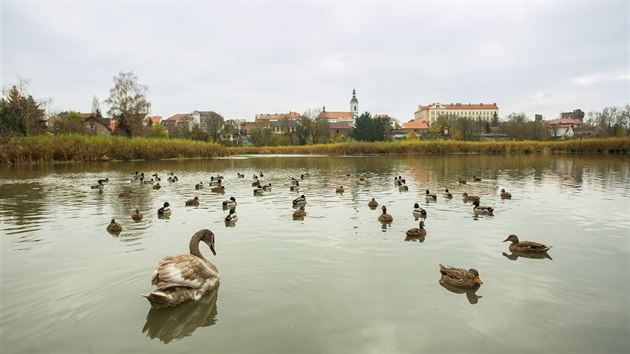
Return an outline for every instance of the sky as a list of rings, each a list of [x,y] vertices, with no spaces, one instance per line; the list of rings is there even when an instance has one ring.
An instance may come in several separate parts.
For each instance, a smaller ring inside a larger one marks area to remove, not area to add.
[[[24,79],[29,82],[27,92],[35,98],[47,100],[47,110],[91,112],[93,96],[105,101],[118,73],[132,71],[148,89],[147,97],[151,104],[151,115],[169,116],[200,110],[214,111],[229,119],[254,120],[257,113],[303,112],[325,106],[327,111],[348,111],[353,88],[357,91],[360,112],[389,115],[404,123],[412,119],[419,106],[434,103],[497,103],[501,119],[512,113],[541,114],[547,119],[557,118],[560,113],[580,109],[587,113],[611,106],[623,106],[629,103],[629,1],[180,1],[1,1],[1,85],[4,89]],[[110,108],[102,104],[103,113]]]

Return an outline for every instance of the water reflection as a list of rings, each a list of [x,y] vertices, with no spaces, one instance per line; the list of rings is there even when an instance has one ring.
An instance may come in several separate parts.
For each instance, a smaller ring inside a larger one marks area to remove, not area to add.
[[[520,257],[534,259],[546,259],[553,260],[549,255],[547,252],[541,253],[533,253],[517,252],[513,252],[509,254],[505,253],[507,252],[502,252],[502,255],[507,258],[513,261],[515,261]]]
[[[410,242],[420,242],[420,243],[424,242],[426,235],[418,236],[414,236],[406,235],[405,240],[405,241]]]
[[[449,291],[456,294],[465,294],[467,299],[468,300],[470,304],[477,304],[479,300],[482,296],[476,294],[476,291],[480,290],[479,289],[479,287],[471,289],[466,289],[455,287],[450,286],[445,284],[442,284],[440,281],[440,285]]]
[[[146,322],[142,330],[149,338],[153,339],[157,338],[166,344],[175,339],[181,339],[190,335],[200,327],[208,327],[214,325],[217,321],[217,309],[216,305],[218,294],[219,284],[209,293],[203,296],[199,301],[184,303],[172,308],[160,309],[151,308],[147,315]]]

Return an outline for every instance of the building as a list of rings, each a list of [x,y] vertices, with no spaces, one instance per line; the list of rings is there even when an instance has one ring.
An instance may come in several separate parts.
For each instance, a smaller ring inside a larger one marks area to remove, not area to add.
[[[481,103],[477,104],[450,103],[450,104],[433,103],[433,104],[425,106],[419,105],[418,109],[415,113],[415,121],[426,121],[430,127],[432,123],[436,122],[439,117],[446,117],[452,119],[463,118],[487,121],[491,121],[494,115],[499,115],[499,109],[496,103],[488,104]]]
[[[353,89],[352,97],[350,101],[350,111],[326,111],[325,105],[322,108],[322,112],[320,113],[319,118],[327,119],[329,123],[344,122],[349,122],[352,126],[359,115],[359,106],[358,100],[356,97],[356,91],[357,90]]]
[[[259,114],[256,114],[255,122],[265,128],[271,129],[274,134],[281,134],[289,132],[294,132],[298,123],[297,122],[303,117],[299,113],[291,111],[287,113]]]
[[[156,124],[160,124],[162,120],[162,117],[160,116],[148,116],[143,119],[143,125],[148,126]]]
[[[556,119],[547,121],[545,122],[549,124],[549,131],[551,138],[560,139],[573,137],[575,134],[575,130],[583,124],[580,119],[572,119],[560,118]]]
[[[115,122],[113,119],[107,118],[98,117],[94,114],[91,113],[87,114],[81,114],[84,118],[85,126],[88,132],[88,133],[96,135],[111,135],[115,130]]]
[[[224,123],[224,118],[216,112],[210,111],[202,111],[194,110],[190,115],[192,125],[198,127],[200,131],[205,132],[209,132],[214,135],[221,131]]]

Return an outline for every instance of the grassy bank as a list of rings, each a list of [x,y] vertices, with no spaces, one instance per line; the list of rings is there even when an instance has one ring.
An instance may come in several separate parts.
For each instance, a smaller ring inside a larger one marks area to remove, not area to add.
[[[447,140],[443,141],[419,141],[377,142],[373,143],[361,142],[299,146],[257,147],[236,147],[227,149],[230,154],[312,154],[345,155],[385,154],[398,155],[433,154],[466,154],[470,153],[491,154],[527,154],[532,153],[569,154],[628,154],[630,150],[630,138],[608,138],[606,139],[592,139],[557,141],[519,141],[497,142],[479,142]]]
[[[2,144],[0,151],[0,160],[4,163],[31,163],[65,161],[90,162],[116,160],[156,160],[174,158],[208,158],[220,156],[243,154],[305,154],[350,155],[386,154],[395,155],[434,154],[466,154],[470,153],[495,154],[628,154],[630,150],[630,138],[586,139],[582,140],[552,141],[469,142],[465,141],[418,141],[378,142],[372,143],[360,142],[298,146],[260,147],[235,147],[227,148],[217,144],[187,140],[132,138],[74,135],[61,135],[59,136],[37,136],[22,138],[13,138]]]
[[[21,138],[13,138],[1,145],[0,158],[3,163],[30,163],[64,161],[89,162],[117,160],[133,160],[137,159],[152,160],[175,158],[201,157],[206,158],[227,155],[226,148],[218,144],[176,139],[159,139],[112,137],[101,136],[67,135],[51,136],[44,135]]]

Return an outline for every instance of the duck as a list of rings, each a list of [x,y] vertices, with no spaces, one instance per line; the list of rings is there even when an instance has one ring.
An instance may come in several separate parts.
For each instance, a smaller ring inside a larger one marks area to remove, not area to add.
[[[422,238],[426,236],[426,229],[424,229],[424,221],[420,220],[418,228],[412,228],[406,231],[406,235],[409,237],[413,237]]]
[[[253,190],[253,194],[259,196],[263,194],[264,189],[260,186],[259,186]]]
[[[138,221],[142,219],[143,218],[143,214],[136,208],[134,212],[132,213],[131,218],[136,221]]]
[[[300,208],[293,213],[293,219],[303,219],[306,215],[305,208],[303,204]]]
[[[343,186],[340,186],[336,188],[336,193],[339,193],[343,194],[344,190]]]
[[[185,206],[198,206],[199,204],[199,200],[198,196],[196,196],[192,199],[188,199],[190,200],[185,201]]]
[[[467,181],[463,179],[461,178],[462,177],[458,178],[458,183],[461,184],[466,184],[467,182]]]
[[[501,199],[511,199],[511,193],[505,191],[505,189],[501,189],[501,191],[500,195]]]
[[[167,178],[169,179],[167,179],[169,183],[173,183],[178,182],[178,177],[176,176],[172,175]]]
[[[208,185],[213,186],[221,186],[222,180],[222,179],[212,176],[210,182],[209,181]]]
[[[447,286],[459,288],[468,288],[470,289],[479,287],[483,283],[480,278],[479,274],[477,270],[473,268],[467,269],[469,270],[447,266],[443,266],[441,263],[439,266],[440,268],[441,278],[439,282],[444,286]]]
[[[111,233],[118,233],[122,231],[122,225],[121,225],[118,223],[116,223],[115,219],[112,219],[110,223],[107,227],[107,231]]]
[[[165,202],[162,207],[159,208],[157,212],[159,216],[160,215],[162,216],[166,216],[170,215],[171,211],[169,202]]]
[[[390,223],[393,221],[393,217],[389,214],[387,214],[387,211],[386,206],[382,206],[382,214],[379,215],[378,220],[383,223]]]
[[[398,186],[399,191],[408,191],[409,189],[407,185],[405,184],[404,179],[399,186],[399,188]]]
[[[295,206],[302,206],[306,204],[306,202],[305,195],[301,195],[300,197],[294,199],[292,203]]]
[[[262,187],[264,191],[270,191],[272,190],[272,186],[271,183],[266,184],[268,185],[263,185]]]
[[[473,176],[472,178],[474,182],[479,182],[483,180],[481,178],[474,175]]]
[[[159,182],[152,186],[152,189],[156,189],[157,190],[161,188],[161,184],[160,186]]]
[[[235,211],[235,208],[231,208],[228,215],[224,219],[226,223],[234,223],[238,220],[238,216]]]
[[[124,197],[131,197],[133,195],[133,191],[129,190],[128,190],[121,192],[119,195],[119,197],[123,198]]]
[[[142,180],[142,183],[145,184],[154,184],[155,182],[153,178],[147,181],[148,180]]]
[[[473,211],[475,214],[479,214],[492,215],[493,213],[494,208],[487,206],[480,206],[479,200],[474,200],[473,203]]]
[[[435,194],[431,194],[429,190],[427,189],[425,193],[425,198],[427,202],[432,201],[437,201],[437,195]]]
[[[203,189],[203,183],[201,180],[199,183],[195,185],[195,189],[198,190]]]
[[[447,187],[444,191],[444,195],[443,196],[448,199],[451,199],[453,197],[451,192],[450,192],[448,188]]]
[[[373,209],[377,207],[378,207],[378,202],[374,199],[376,198],[372,198],[368,203],[368,206]]]
[[[91,185],[90,189],[98,189],[100,193],[101,192],[102,192],[104,188],[104,184],[100,182],[99,182],[95,185]]]
[[[291,186],[297,186],[299,185],[299,181],[296,178],[292,177],[290,182],[291,184]]]
[[[104,178],[106,179],[101,179],[97,180],[97,183],[100,184],[108,183],[109,182],[109,178]]]
[[[220,185],[211,188],[211,192],[220,193],[224,193],[225,191],[225,187],[221,185]]]
[[[237,178],[244,178],[245,176],[245,175],[239,172],[238,174],[237,172]]]
[[[300,187],[299,188],[299,184],[295,184],[297,185],[291,185],[290,187],[290,191],[298,192]]]
[[[480,197],[481,196],[472,195],[468,195],[467,191],[462,194],[462,199],[464,202],[475,201],[475,200],[479,201]]]
[[[519,238],[515,235],[511,233],[503,242],[510,241],[509,250],[514,253],[546,253],[553,246],[548,246],[543,244],[531,241],[519,241]]]
[[[260,187],[261,185],[260,181],[258,180],[252,182],[251,186],[256,187]]]
[[[419,203],[414,203],[413,211],[412,212],[413,216],[417,218],[419,217],[426,218],[427,213],[425,209],[424,209],[419,206]]]
[[[223,201],[222,204],[223,208],[234,208],[238,205],[237,204],[235,197],[231,196],[228,200]]]
[[[207,229],[203,229],[196,232],[192,237],[189,243],[189,254],[164,257],[158,264],[151,278],[151,284],[157,286],[154,291],[141,295],[148,299],[152,307],[159,308],[172,307],[190,301],[198,301],[218,285],[220,280],[220,275],[216,266],[202,255],[199,248],[200,241],[206,243],[215,256],[215,236],[213,232]]]

